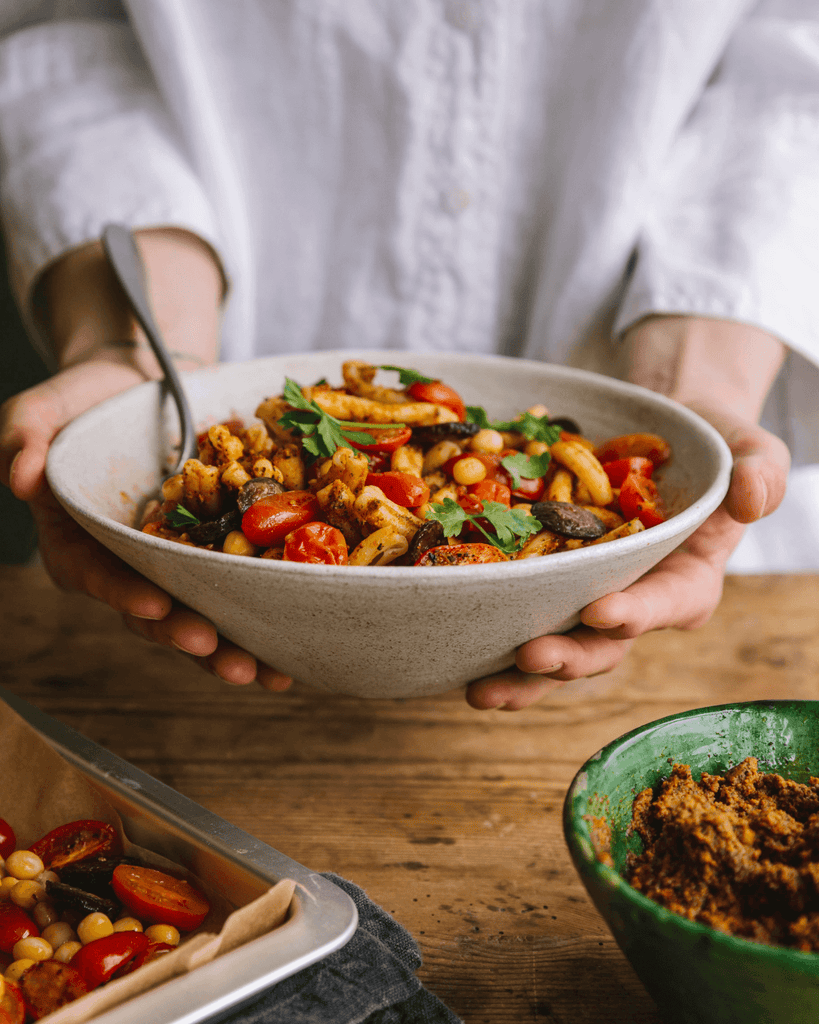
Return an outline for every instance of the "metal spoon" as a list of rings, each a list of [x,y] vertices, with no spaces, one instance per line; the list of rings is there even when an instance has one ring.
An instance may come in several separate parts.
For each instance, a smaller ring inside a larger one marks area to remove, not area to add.
[[[189,404],[180,378],[154,319],[146,289],[144,265],[131,232],[122,225],[110,224],[104,228],[102,235],[103,248],[117,278],[130,302],[135,316],[146,336],[165,376],[165,382],[172,395],[178,411],[182,435],[178,460],[170,475],[178,474],[187,460],[198,456],[197,439]]]

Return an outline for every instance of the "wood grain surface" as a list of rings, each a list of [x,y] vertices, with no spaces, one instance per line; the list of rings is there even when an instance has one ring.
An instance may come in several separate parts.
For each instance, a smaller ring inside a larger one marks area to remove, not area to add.
[[[38,567],[0,566],[0,607],[3,625],[0,671],[2,685],[223,817],[315,870],[332,870],[356,883],[415,935],[424,956],[420,979],[468,1024],[660,1024],[656,1010],[594,909],[572,867],[562,836],[561,811],[565,791],[584,760],[609,741],[636,726],[680,710],[737,700],[816,697],[819,674],[819,576],[729,577],[721,605],[710,624],[693,633],[663,632],[641,638],[615,673],[568,685],[534,707],[517,713],[473,711],[458,693],[439,698],[380,702],[315,694],[303,687],[275,696],[256,687],[232,688],[209,676],[176,652],[151,646],[130,634],[110,609],[89,599],[59,592]]]

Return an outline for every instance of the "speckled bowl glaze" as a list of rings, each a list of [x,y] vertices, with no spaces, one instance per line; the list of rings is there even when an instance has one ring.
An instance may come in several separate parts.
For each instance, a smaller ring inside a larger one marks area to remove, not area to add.
[[[593,901],[668,1024],[815,1024],[819,1019],[819,954],[804,953],[736,938],[688,920],[661,907],[632,888],[623,878],[628,850],[640,851],[640,837],[629,833],[633,799],[643,788],[656,785],[676,762],[690,765],[696,779],[703,771],[719,775],[748,756],[757,756],[760,769],[804,782],[819,772],[819,701],[768,701],[730,704],[690,711],[647,724],[610,743],[585,763],[571,785],[564,806],[564,831],[573,861]],[[594,845],[607,825],[614,868],[598,861]]]
[[[50,449],[46,473],[54,492],[71,515],[105,546],[178,599],[214,621],[222,634],[271,665],[303,681],[331,691],[373,698],[409,697],[445,692],[513,665],[515,648],[533,637],[570,630],[579,620],[578,612],[594,599],[629,585],[688,537],[722,501],[730,477],[731,456],[723,440],[709,425],[689,411],[649,391],[596,374],[529,361],[491,357],[382,351],[311,353],[223,365],[183,374],[195,421],[203,427],[237,415],[251,422],[260,399],[281,393],[286,375],[304,384],[323,378],[340,383],[342,360],[356,356],[379,364],[406,365],[457,388],[467,404],[484,406],[491,418],[511,418],[535,402],[544,402],[553,416],[571,416],[593,441],[632,431],[658,432],[669,440],[675,454],[663,473],[661,490],[673,514],[665,524],[608,544],[522,561],[462,567],[336,567],[263,560],[186,547],[145,535],[131,527],[144,499],[158,490],[178,428],[174,409],[160,384],[143,384],[90,410],[63,430]]]

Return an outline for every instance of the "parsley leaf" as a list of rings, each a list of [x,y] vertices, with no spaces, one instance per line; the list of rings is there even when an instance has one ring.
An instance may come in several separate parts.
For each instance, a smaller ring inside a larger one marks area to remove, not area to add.
[[[381,365],[377,368],[385,370],[396,371],[399,375],[399,381],[401,385],[405,387],[417,382],[426,383],[432,383],[435,379],[423,375],[414,370],[390,365]]]
[[[469,514],[456,502],[451,498],[445,498],[443,503],[436,503],[427,511],[426,519],[439,521],[443,527],[445,537],[458,536],[466,523],[472,523],[484,536],[489,543],[507,554],[513,554],[519,550],[526,539],[542,530],[542,524],[527,511],[519,509],[511,509],[499,502],[482,502],[483,510],[477,515]],[[491,524],[496,529],[494,534],[488,532],[481,524],[481,519]]]
[[[166,514],[166,519],[171,527],[175,529],[186,529],[200,524],[200,520],[192,513],[187,510],[184,506],[179,504],[170,512]]]
[[[540,478],[547,472],[551,458],[548,452],[534,456],[528,456],[522,452],[507,456],[501,459],[501,464],[507,471],[512,479],[514,488],[520,487],[521,478],[532,479]]]
[[[523,413],[522,418],[512,421],[490,421],[484,409],[478,406],[467,406],[467,420],[475,423],[482,429],[494,429],[499,431],[516,432],[531,440],[538,440],[550,445],[560,439],[561,427],[551,423],[548,416],[538,417],[528,412]]]

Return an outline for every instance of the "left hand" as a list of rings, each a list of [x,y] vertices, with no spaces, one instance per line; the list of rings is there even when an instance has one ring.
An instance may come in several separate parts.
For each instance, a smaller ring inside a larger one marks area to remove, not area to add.
[[[582,625],[564,635],[539,637],[520,647],[516,657],[517,669],[476,681],[467,688],[467,702],[477,709],[519,710],[534,703],[564,682],[611,671],[623,658],[636,637],[650,631],[668,628],[691,630],[706,623],[720,602],[726,562],[742,537],[745,526],[775,511],[784,496],[790,459],[785,443],[756,424],[765,396],[781,363],[782,347],[778,340],[754,328],[732,322],[680,317],[651,317],[637,325],[626,339],[635,356],[632,376],[639,383],[669,381],[659,370],[659,354],[677,353],[677,374],[667,387],[656,387],[690,406],[719,430],[734,454],[734,468],[727,497],[706,522],[680,547],[623,592],[607,595],[581,611]]]

